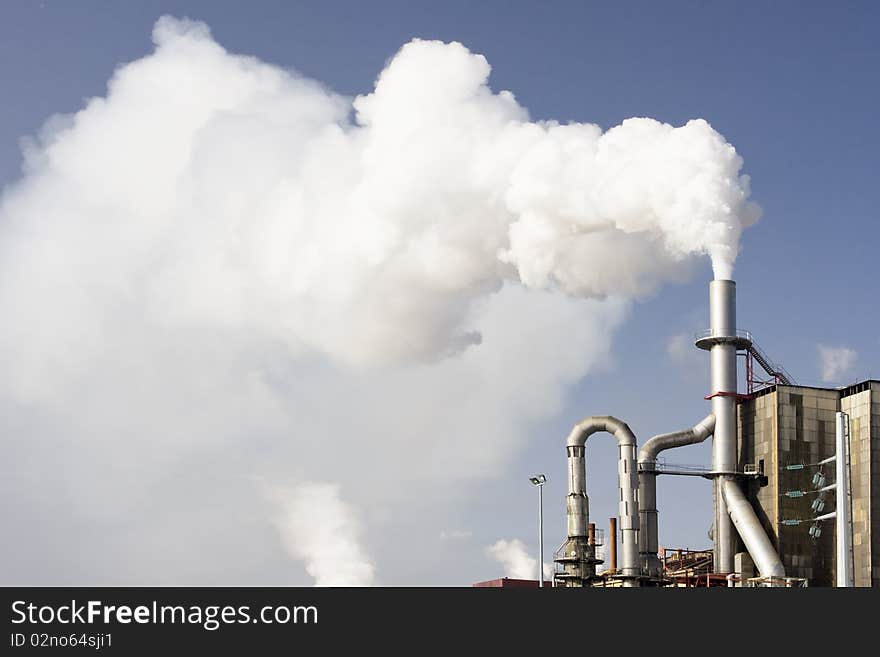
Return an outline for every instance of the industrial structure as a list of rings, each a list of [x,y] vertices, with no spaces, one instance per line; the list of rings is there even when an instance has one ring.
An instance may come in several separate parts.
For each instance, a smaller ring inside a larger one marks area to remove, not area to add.
[[[845,509],[851,516],[849,532],[852,578],[855,586],[880,586],[880,381],[870,380],[840,389],[831,389],[779,384],[765,388],[739,404],[739,465],[752,463],[768,475],[764,486],[754,480],[749,483],[747,493],[781,558],[787,574],[808,579],[811,586],[833,586],[838,578],[837,535],[831,522],[804,522],[814,511],[839,510],[836,497],[813,485],[835,480],[838,462],[822,463],[836,454],[835,444],[838,432],[837,415],[844,412],[849,419],[848,471],[849,484],[844,500]],[[809,533],[806,524],[816,528]]]
[[[567,538],[555,554],[554,587],[614,586],[880,586],[880,382],[869,381],[838,390],[796,386],[784,368],[774,365],[748,332],[736,329],[736,284],[729,279],[710,282],[710,328],[696,337],[695,346],[709,352],[711,413],[689,428],[652,437],[638,449],[636,436],[621,418],[593,415],[574,425],[565,445],[568,462]],[[713,480],[714,514],[712,551],[661,551],[658,542],[658,507],[656,480],[659,475],[697,475]],[[619,528],[612,524],[608,538],[611,566],[602,570],[594,524],[590,522],[585,453],[587,439],[598,433],[611,433],[618,445]],[[683,471],[666,467],[657,459],[663,451],[704,441],[712,436],[712,467],[702,471]],[[746,392],[738,391],[737,358],[745,358]],[[622,548],[617,562],[617,540]]]

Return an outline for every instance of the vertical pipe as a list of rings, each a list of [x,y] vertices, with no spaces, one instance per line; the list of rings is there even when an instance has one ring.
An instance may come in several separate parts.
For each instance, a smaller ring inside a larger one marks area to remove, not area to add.
[[[585,468],[585,446],[581,445],[567,446],[569,477],[569,492],[567,500],[567,507],[568,537],[581,537],[587,535],[587,527],[589,523],[589,501],[586,495]]]
[[[736,351],[736,286],[733,280],[713,280],[710,284],[710,321],[711,337],[715,340],[710,349],[710,383],[712,398],[712,412],[715,418],[715,428],[713,436],[713,453],[712,470],[717,473],[714,483],[715,509],[715,538],[714,571],[721,573],[733,572],[734,567],[735,537],[733,525],[729,516],[723,492],[724,482],[733,478],[728,473],[736,471],[736,448],[737,438],[736,415],[737,372]]]
[[[658,514],[656,500],[657,472],[656,467],[658,454],[662,451],[703,441],[714,431],[715,419],[711,414],[690,429],[654,436],[644,444],[638,454],[640,531],[639,536],[640,561],[646,574],[651,577],[659,577],[661,570],[661,564],[657,556],[658,548]]]
[[[836,587],[854,587],[854,568],[852,551],[850,505],[850,499],[849,492],[850,488],[848,468],[849,464],[849,417],[846,413],[836,412],[836,543]]]
[[[609,570],[613,575],[617,570],[617,517],[613,517],[609,519],[610,524],[609,531],[610,536],[609,543]]]
[[[596,545],[595,532],[595,523],[589,523],[588,530],[588,543],[591,547]]]
[[[539,559],[538,563],[539,577],[539,587],[544,587],[543,562],[543,509],[542,496],[543,484],[537,485],[538,491],[539,502],[538,527],[539,549]]]
[[[634,436],[630,443],[619,443],[618,475],[620,492],[619,511],[619,525],[621,536],[621,558],[622,565],[621,574],[626,577],[623,583],[623,587],[636,587],[640,585],[638,578],[641,573],[641,568],[639,550],[639,539],[640,527],[638,505],[638,474],[636,446]]]
[[[567,540],[554,559],[556,571],[561,577],[554,576],[554,580],[560,580],[563,586],[586,586],[595,576],[594,546],[589,545],[588,537],[589,517],[589,500],[586,494],[585,445],[582,441],[580,444],[568,444],[566,448],[568,465],[567,528]]]

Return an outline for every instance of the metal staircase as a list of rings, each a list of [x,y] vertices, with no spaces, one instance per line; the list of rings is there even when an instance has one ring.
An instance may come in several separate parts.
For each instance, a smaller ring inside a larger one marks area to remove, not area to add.
[[[787,385],[794,385],[794,380],[790,373],[780,364],[772,362],[767,354],[758,346],[756,342],[752,339],[747,348],[741,352],[746,361],[746,369],[747,391],[750,396],[763,387],[780,384]],[[768,378],[760,377],[756,374],[754,365],[756,361]]]

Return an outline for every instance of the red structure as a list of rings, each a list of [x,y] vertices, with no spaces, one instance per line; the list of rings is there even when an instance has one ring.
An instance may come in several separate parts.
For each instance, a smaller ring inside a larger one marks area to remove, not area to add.
[[[474,583],[472,587],[491,588],[539,588],[539,580],[516,579],[504,577],[504,578],[490,580]]]
[[[726,575],[711,572],[713,564],[713,550],[668,549],[660,548],[660,559],[663,566],[663,577],[670,586],[694,588],[699,587],[716,587],[727,586]]]

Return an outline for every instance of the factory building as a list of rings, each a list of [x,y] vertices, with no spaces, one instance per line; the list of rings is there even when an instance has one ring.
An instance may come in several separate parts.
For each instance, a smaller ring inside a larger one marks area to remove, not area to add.
[[[691,426],[639,441],[625,420],[607,415],[590,415],[574,425],[564,445],[568,464],[567,537],[554,555],[553,587],[761,586],[780,587],[827,586],[880,586],[880,381],[870,380],[843,388],[830,389],[797,385],[783,367],[771,362],[750,333],[736,327],[736,282],[717,278],[709,284],[709,329],[695,336],[695,347],[708,352],[710,413]],[[713,481],[713,550],[663,550],[658,543],[661,502],[656,491],[658,476],[700,476]],[[585,444],[593,435],[610,434],[618,448],[617,486],[618,514],[609,527],[609,562],[603,570],[602,540],[590,518]],[[707,469],[668,465],[660,454],[712,438],[712,463]],[[745,393],[739,390],[738,360],[745,359]]]
[[[627,423],[613,416],[592,415],[575,424],[565,444],[568,463],[567,538],[555,555],[554,586],[574,587],[607,585],[610,581],[625,587],[686,585],[696,576],[708,586],[871,586],[880,583],[880,549],[877,545],[880,487],[880,383],[871,380],[839,390],[797,386],[785,369],[772,363],[748,332],[736,327],[736,282],[717,278],[709,284],[709,329],[695,336],[695,347],[708,352],[710,413],[694,425],[639,441]],[[681,564],[675,569],[659,557],[658,526],[660,511],[656,481],[661,476],[701,476],[713,480],[712,565]],[[589,537],[590,522],[585,447],[588,439],[595,434],[610,434],[618,445],[619,531],[612,531],[609,542],[621,544],[621,559],[608,573],[597,571],[596,547]],[[712,461],[708,470],[688,471],[667,466],[660,453],[707,440],[712,437]],[[746,393],[739,392],[738,359],[745,357]],[[758,367],[771,379],[760,378]]]
[[[816,465],[835,454],[835,415],[838,411],[848,413],[850,422],[849,459],[852,528],[851,535],[854,584],[861,587],[880,586],[880,381],[870,380],[840,389],[830,389],[777,384],[742,398],[738,405],[738,471],[754,467],[766,477],[748,480],[747,495],[782,561],[787,575],[808,579],[810,586],[834,586],[836,572],[835,519],[816,523],[784,524],[788,521],[806,520],[836,509],[837,500],[834,491],[824,494],[818,493],[816,482],[834,481],[834,464]]]

